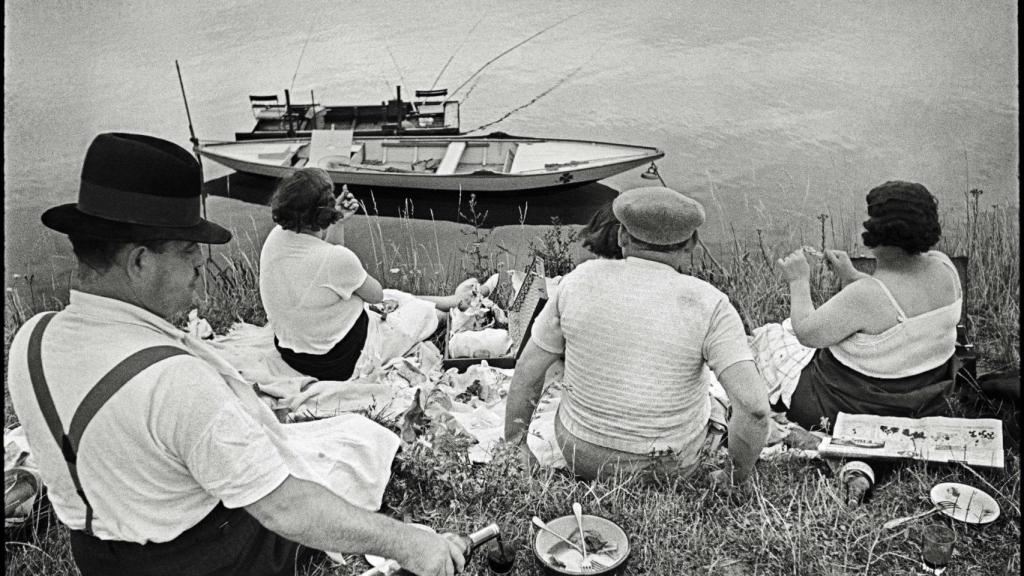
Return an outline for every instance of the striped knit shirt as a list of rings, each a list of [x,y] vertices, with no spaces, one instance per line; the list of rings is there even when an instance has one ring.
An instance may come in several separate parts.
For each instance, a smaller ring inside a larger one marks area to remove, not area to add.
[[[621,260],[593,260],[582,263],[562,280],[533,325],[531,340],[545,351],[565,356],[564,394],[558,416],[569,434],[598,445],[632,453],[672,450],[681,461],[696,461],[709,418],[708,383],[700,378],[705,362],[717,375],[736,362],[753,359],[739,316],[725,294],[704,281],[679,273],[663,263],[631,257]]]

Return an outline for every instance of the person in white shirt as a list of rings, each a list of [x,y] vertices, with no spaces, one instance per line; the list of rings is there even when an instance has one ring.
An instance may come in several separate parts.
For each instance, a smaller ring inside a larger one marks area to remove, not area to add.
[[[389,291],[387,300],[380,282],[368,274],[356,254],[344,246],[344,222],[359,209],[356,199],[346,189],[335,199],[334,185],[326,171],[318,168],[302,168],[281,180],[271,202],[272,216],[277,225],[269,234],[261,250],[260,265],[260,296],[275,337],[275,344],[284,361],[297,371],[324,380],[346,380],[372,371],[377,365],[405,352],[434,333],[444,312],[472,297],[474,282],[463,283],[451,296],[415,296]]]
[[[147,135],[113,133],[99,135],[90,146],[83,165],[78,201],[48,209],[41,218],[46,226],[69,236],[78,264],[79,282],[65,310],[36,315],[17,331],[9,351],[8,386],[14,410],[25,432],[57,517],[70,528],[71,552],[82,575],[294,575],[299,544],[314,549],[376,554],[397,559],[404,568],[423,576],[450,575],[464,568],[464,547],[454,535],[433,535],[352,505],[319,484],[295,477],[266,431],[212,365],[190,351],[187,334],[168,322],[189,308],[203,262],[198,243],[223,244],[232,238],[229,231],[200,217],[201,171],[195,158],[175,144]]]
[[[613,203],[613,213],[621,224],[617,233],[624,260],[600,259],[587,261],[565,276],[533,324],[531,337],[517,364],[509,394],[505,422],[505,440],[527,447],[524,439],[541,393],[545,371],[561,356],[565,356],[564,391],[555,420],[555,438],[569,466],[580,476],[590,479],[635,472],[661,472],[684,475],[696,469],[709,424],[708,380],[702,376],[706,364],[718,377],[734,408],[729,425],[729,460],[724,470],[715,471],[712,478],[744,484],[765,441],[769,409],[763,381],[758,373],[739,316],[726,295],[709,284],[681,272],[696,241],[695,232],[705,218],[699,203],[665,187],[646,187],[623,192]]]

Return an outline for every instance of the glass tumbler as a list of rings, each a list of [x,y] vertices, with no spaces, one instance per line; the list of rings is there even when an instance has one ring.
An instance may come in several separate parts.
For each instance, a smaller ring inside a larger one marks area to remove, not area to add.
[[[941,575],[946,569],[951,557],[956,537],[952,529],[940,524],[933,524],[924,528],[922,532],[922,561],[927,574]]]

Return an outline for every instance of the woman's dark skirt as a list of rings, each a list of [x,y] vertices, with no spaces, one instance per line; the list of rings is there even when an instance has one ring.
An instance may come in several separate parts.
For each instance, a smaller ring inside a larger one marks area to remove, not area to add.
[[[364,310],[355,324],[343,338],[329,351],[322,355],[300,353],[281,346],[276,336],[274,342],[284,361],[292,368],[304,374],[315,377],[319,380],[336,380],[341,381],[348,380],[353,374],[358,360],[365,345],[368,329],[369,319],[367,314]]]
[[[828,418],[829,426],[834,425],[839,412],[915,418],[942,415],[948,411],[946,398],[952,388],[955,371],[955,358],[936,368],[914,376],[894,379],[885,379],[866,376],[840,363],[828,349],[819,349],[803,370],[787,411],[788,419],[806,428],[820,427],[822,418]]]

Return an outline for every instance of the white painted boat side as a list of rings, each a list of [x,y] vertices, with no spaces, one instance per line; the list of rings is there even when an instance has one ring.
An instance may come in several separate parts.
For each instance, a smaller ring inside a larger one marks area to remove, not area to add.
[[[535,189],[561,187],[590,182],[606,178],[663,157],[664,153],[656,148],[587,141],[551,140],[525,138],[514,140],[522,145],[531,146],[538,152],[526,171],[511,174],[498,172],[439,174],[428,172],[393,172],[375,169],[372,165],[367,167],[327,168],[332,180],[339,184],[432,190],[495,192],[510,192]],[[309,142],[305,139],[284,139],[208,144],[201,146],[200,153],[214,161],[241,172],[281,178],[299,168],[286,165],[288,159],[303,145]],[[434,143],[457,141],[486,142],[493,140],[474,138],[431,137],[414,139],[418,141]],[[581,160],[579,164],[545,169],[545,162]],[[613,157],[602,157],[600,153],[610,154],[620,149],[624,154]],[[575,152],[577,158],[568,157]]]

